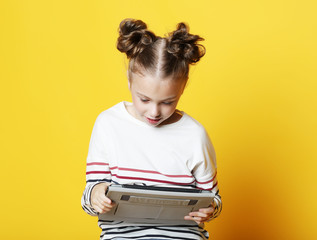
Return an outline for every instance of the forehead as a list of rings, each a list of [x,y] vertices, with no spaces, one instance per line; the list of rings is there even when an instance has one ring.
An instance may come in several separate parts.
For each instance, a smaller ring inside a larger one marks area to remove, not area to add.
[[[170,78],[164,78],[164,79],[152,76],[153,75],[147,74],[141,75],[137,74],[133,74],[133,78],[132,78],[130,83],[132,92],[135,94],[143,95],[152,99],[164,99],[172,97],[176,97],[180,96],[183,90],[186,81],[172,79]]]

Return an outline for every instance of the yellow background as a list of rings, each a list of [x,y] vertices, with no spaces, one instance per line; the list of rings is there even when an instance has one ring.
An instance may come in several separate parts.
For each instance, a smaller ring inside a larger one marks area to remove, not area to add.
[[[117,29],[121,20],[127,17],[142,19],[156,34],[161,35],[174,30],[177,23],[183,21],[188,22],[192,33],[205,37],[206,56],[191,71],[189,84],[178,106],[201,122],[207,129],[214,144],[218,158],[219,185],[223,199],[224,208],[221,216],[207,225],[213,240],[244,240],[317,239],[317,215],[316,198],[317,194],[316,151],[317,134],[316,93],[317,26],[315,1],[251,0],[195,1],[174,0],[146,1],[135,0],[107,1],[62,1],[8,0],[0,2],[1,110],[1,158],[0,239],[61,239],[99,239],[99,229],[95,218],[89,216],[81,209],[80,200],[85,184],[85,164],[92,127],[97,116],[100,112],[123,100],[130,100],[126,77],[125,56],[116,50]]]

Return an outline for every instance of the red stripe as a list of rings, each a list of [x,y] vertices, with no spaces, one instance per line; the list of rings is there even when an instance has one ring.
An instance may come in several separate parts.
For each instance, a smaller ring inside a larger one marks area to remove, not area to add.
[[[128,168],[121,168],[120,166],[120,168],[116,166],[117,167],[111,167],[110,170],[119,169],[117,170],[128,171],[135,172],[150,173],[157,174],[169,177],[187,177],[191,178],[194,176],[186,175],[175,175],[163,174],[159,172],[155,171],[148,170],[144,170]]]
[[[207,184],[213,181],[214,181],[215,178],[217,174],[217,172],[216,172],[212,179],[208,181],[204,182],[200,182],[196,180],[197,183],[200,184]]]
[[[194,181],[187,183],[183,183],[167,181],[163,180],[151,179],[145,178],[131,177],[119,176],[115,174],[111,176],[114,176],[120,179],[137,180],[149,181],[153,182],[166,183],[171,184],[184,185],[188,185],[194,183]]]
[[[218,182],[216,182],[215,186],[214,184],[212,188],[204,189],[206,188],[195,187],[202,190],[212,191],[210,190],[212,190],[217,186]]]
[[[85,175],[94,174],[111,174],[111,172],[109,171],[90,171],[85,173],[87,174]]]
[[[212,189],[213,188],[204,189],[206,188],[195,187],[198,189],[202,190],[211,191]]]
[[[93,162],[89,163],[87,163],[87,166],[96,165],[110,165],[107,163]]]

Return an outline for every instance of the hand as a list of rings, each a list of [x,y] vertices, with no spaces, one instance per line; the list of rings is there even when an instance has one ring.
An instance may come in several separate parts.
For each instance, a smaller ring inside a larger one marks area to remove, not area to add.
[[[190,212],[189,215],[184,217],[185,220],[192,220],[196,222],[197,224],[201,224],[201,223],[209,221],[214,211],[214,207],[210,206],[212,207],[204,208],[202,208],[195,212]]]
[[[108,183],[99,183],[93,187],[91,195],[91,204],[94,209],[99,213],[104,213],[109,212],[114,205],[115,205],[109,198],[105,196],[105,193],[107,189],[110,184]]]

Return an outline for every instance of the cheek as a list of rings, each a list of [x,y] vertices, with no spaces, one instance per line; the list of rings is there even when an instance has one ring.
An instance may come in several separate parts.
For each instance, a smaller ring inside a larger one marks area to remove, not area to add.
[[[176,108],[176,106],[167,106],[165,107],[164,108],[164,115],[169,116],[173,114]]]
[[[140,101],[139,100],[136,96],[132,96],[132,100],[134,108],[135,108],[138,112],[141,107]]]
[[[133,103],[135,108],[138,113],[144,113],[146,109],[145,110],[144,104],[141,103],[137,100]]]

